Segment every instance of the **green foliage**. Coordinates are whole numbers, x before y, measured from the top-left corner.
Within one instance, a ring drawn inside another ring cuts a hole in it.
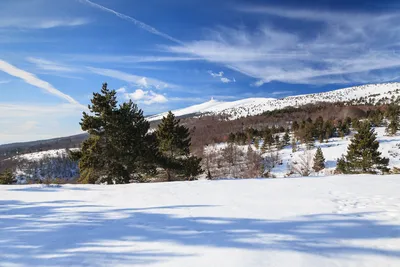
[[[315,172],[318,172],[324,169],[325,167],[325,159],[321,148],[319,146],[314,157],[314,163],[313,168]]]
[[[389,105],[386,111],[386,116],[387,118],[390,122],[387,127],[386,130],[389,135],[396,135],[397,131],[398,131],[400,126],[399,123],[400,107],[396,104],[393,103]]]
[[[148,134],[149,124],[144,118],[142,110],[138,109],[137,105],[130,101],[117,106],[116,94],[115,90],[108,90],[107,84],[103,84],[101,93],[93,93],[92,104],[88,106],[90,113],[84,112],[81,124],[82,130],[89,132],[89,137],[82,145],[81,152],[74,152],[70,153],[70,158],[79,159],[79,166],[81,174],[80,182],[85,183],[90,183],[105,182],[109,184],[115,184],[128,183],[132,180],[140,180],[143,174],[152,173],[155,169],[154,161],[157,154],[154,139]]]
[[[378,151],[379,147],[379,143],[376,139],[376,134],[372,128],[369,122],[365,122],[360,125],[357,132],[348,147],[346,158],[346,172],[353,173],[376,173],[376,170],[380,170],[384,172],[388,170],[387,168],[389,161],[389,159],[381,157],[381,153]]]
[[[343,156],[337,160],[336,170],[335,171],[336,173],[345,174],[349,173],[348,168],[348,164],[347,164],[345,156]]]
[[[189,156],[189,157],[183,160],[184,172],[185,176],[188,177],[189,180],[193,180],[194,178],[195,177],[203,173],[204,172],[201,167],[200,164],[202,160],[203,159],[193,156]],[[209,175],[211,175],[210,172]]]
[[[283,137],[283,146],[288,146],[290,143],[290,136],[288,131],[286,131],[284,136]]]
[[[189,129],[184,126],[180,125],[180,120],[176,119],[173,113],[169,112],[167,116],[162,118],[162,120],[155,133],[157,140],[158,147],[161,157],[160,164],[166,171],[168,181],[172,181],[174,173],[189,176],[189,179],[203,172],[200,167],[200,163],[201,159],[194,156],[190,156],[190,149],[191,141]]]
[[[0,184],[3,185],[8,185],[15,184],[17,181],[13,173],[9,168],[8,170],[7,170],[0,174]]]

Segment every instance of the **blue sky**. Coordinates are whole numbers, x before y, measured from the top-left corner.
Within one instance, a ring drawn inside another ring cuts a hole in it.
[[[1,0],[0,8],[0,143],[34,140],[80,133],[79,123],[82,111],[89,102],[92,92],[99,91],[103,82],[108,82],[110,88],[118,89],[120,101],[133,99],[148,115],[208,101],[211,97],[226,101],[250,97],[271,97],[278,98],[290,95],[325,91],[359,84],[396,81],[400,80],[400,16],[397,1],[318,1],[180,0],[151,0],[141,1],[119,0]]]

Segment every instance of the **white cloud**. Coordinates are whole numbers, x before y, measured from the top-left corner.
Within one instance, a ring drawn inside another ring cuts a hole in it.
[[[90,22],[88,19],[82,18],[58,19],[60,18],[45,18],[11,17],[7,16],[0,19],[0,28],[11,28],[34,29],[47,29],[59,27],[72,27],[84,25]]]
[[[122,93],[125,99],[130,99],[134,101],[134,102],[141,103],[148,105],[155,104],[164,103],[168,102],[168,99],[163,95],[154,92],[150,90],[146,91],[145,91],[141,89],[136,89],[135,91],[131,93],[127,93],[126,90],[121,91],[118,93]]]
[[[224,77],[224,73],[225,72],[221,71],[217,73],[215,73],[210,70],[210,71],[207,72],[214,78],[219,78],[222,83],[227,83],[236,82],[235,78],[231,79],[230,79],[226,77]]]
[[[80,103],[70,96],[62,92],[54,87],[49,83],[40,79],[33,74],[18,68],[12,65],[5,61],[1,60],[0,61],[0,71],[2,71],[12,76],[19,78],[23,80],[27,83],[36,87],[42,89],[47,92],[58,97],[67,101],[72,104],[83,107],[83,106],[79,104]]]
[[[224,83],[230,83],[235,81],[228,78],[224,77],[223,76],[220,80]]]
[[[113,78],[128,82],[135,85],[146,88],[148,88],[152,87],[157,89],[172,88],[176,86],[159,80],[141,76],[139,76],[112,69],[104,69],[100,68],[88,67],[87,69],[96,74]]]
[[[0,84],[6,84],[10,82],[9,80],[0,80]]]
[[[43,59],[40,58],[28,57],[26,60],[34,64],[40,69],[49,71],[66,72],[75,72],[78,70],[69,66],[64,65],[60,63]]]
[[[271,81],[277,81],[289,83],[318,84],[343,83],[360,83],[380,81],[391,81],[398,78],[398,70],[400,66],[400,53],[396,52],[400,50],[400,13],[365,14],[361,13],[346,13],[326,11],[313,11],[294,9],[272,8],[266,8],[262,11],[267,16],[278,16],[282,19],[287,19],[305,21],[315,25],[309,27],[306,35],[302,30],[287,28],[282,28],[281,25],[269,24],[260,25],[256,30],[239,29],[220,27],[205,39],[189,42],[184,45],[175,45],[166,47],[166,51],[174,53],[179,56],[195,56],[204,58],[210,62],[219,64],[248,76],[256,79],[253,85],[258,86]]]
[[[124,87],[122,87],[118,89],[115,91],[118,93],[126,93],[126,88]]]
[[[220,71],[219,73],[215,73],[210,70],[209,72],[208,70],[208,72],[211,76],[215,78],[216,77],[223,77],[224,73],[225,72]]]

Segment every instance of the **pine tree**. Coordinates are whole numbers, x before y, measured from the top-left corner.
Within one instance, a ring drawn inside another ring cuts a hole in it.
[[[82,130],[89,132],[89,137],[82,145],[81,152],[77,153],[72,153],[72,157],[79,159],[80,176],[80,182],[87,183],[105,182],[109,184],[118,183],[128,183],[132,180],[141,180],[143,175],[154,172],[155,168],[154,162],[157,151],[155,148],[154,138],[147,134],[150,126],[144,117],[142,110],[138,109],[137,105],[130,101],[121,105],[117,106],[116,91],[108,89],[105,82],[100,93],[93,93],[92,104],[88,106],[90,113],[84,112],[81,124]]]
[[[396,134],[400,127],[399,123],[399,119],[400,111],[399,106],[396,104],[393,103],[389,105],[387,111],[386,110],[386,115],[387,119],[391,122],[387,125],[386,132],[390,135],[396,135]]]
[[[319,146],[314,157],[314,163],[313,168],[315,172],[318,172],[324,169],[325,167],[325,159],[321,148]]]
[[[8,185],[15,184],[17,181],[13,173],[10,169],[7,169],[4,173],[0,174],[0,184],[3,185]]]
[[[285,131],[285,135],[283,137],[283,144],[284,146],[288,146],[290,143],[290,138],[289,131]]]
[[[346,158],[346,162],[347,166],[349,172],[354,173],[375,173],[377,169],[383,171],[387,171],[387,167],[389,162],[389,158],[382,158],[381,154],[378,150],[379,146],[379,143],[376,139],[376,134],[368,121],[361,124],[357,132],[348,147]]]
[[[337,159],[337,163],[335,173],[346,174],[349,172],[348,169],[348,164],[347,164],[345,156],[340,157],[342,158]]]
[[[170,111],[166,117],[163,117],[155,133],[157,139],[159,150],[162,156],[162,160],[161,163],[166,172],[168,181],[172,180],[173,172],[180,174],[189,175],[190,177],[195,176],[201,173],[200,164],[201,159],[199,159],[194,156],[190,156],[190,151],[191,139],[189,129],[181,125],[179,120],[175,118],[174,114]]]

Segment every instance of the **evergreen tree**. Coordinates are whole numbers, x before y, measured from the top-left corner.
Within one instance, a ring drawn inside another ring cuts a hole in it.
[[[345,156],[343,156],[337,160],[337,163],[335,173],[347,174],[348,172],[348,164],[347,164]]]
[[[389,162],[389,158],[382,158],[381,154],[378,150],[379,146],[379,143],[376,139],[376,134],[368,121],[361,124],[357,132],[348,147],[346,158],[347,167],[349,172],[356,173],[375,173],[377,169],[383,171],[387,171],[387,167]]]
[[[393,103],[388,106],[388,107],[386,114],[387,119],[390,121],[386,129],[386,132],[390,135],[396,135],[397,131],[398,131],[400,126],[399,124],[399,120],[400,110],[398,105]]]
[[[189,156],[189,157],[183,160],[184,172],[185,176],[188,177],[188,180],[192,180],[197,176],[203,173],[204,172],[201,167],[200,162],[201,164],[202,159],[194,156]],[[210,173],[207,174],[211,175]]]
[[[138,109],[136,104],[130,101],[121,105],[117,106],[116,91],[108,89],[105,82],[100,93],[94,93],[91,102],[93,104],[88,106],[90,113],[84,112],[81,124],[82,130],[89,132],[89,138],[83,142],[81,152],[77,153],[71,153],[73,158],[79,159],[79,168],[81,173],[80,182],[89,183],[105,182],[109,184],[118,183],[128,183],[132,180],[141,180],[144,174],[153,173],[155,169],[154,163],[156,154],[154,139],[148,133],[150,125],[144,118],[142,110]]]
[[[288,131],[285,131],[285,135],[283,137],[283,145],[286,146],[290,144],[290,136]]]
[[[319,146],[314,157],[314,163],[313,168],[315,172],[318,172],[325,168],[325,159],[321,148]]]
[[[0,184],[3,185],[8,185],[15,184],[17,181],[13,173],[10,169],[9,169],[0,174]]]
[[[190,156],[191,137],[188,129],[180,124],[180,120],[176,119],[173,113],[169,112],[167,116],[162,118],[162,120],[155,133],[162,158],[161,164],[166,172],[168,181],[172,180],[173,172],[190,176],[189,178],[197,175],[201,173],[200,164],[201,159],[199,159],[194,156]]]

